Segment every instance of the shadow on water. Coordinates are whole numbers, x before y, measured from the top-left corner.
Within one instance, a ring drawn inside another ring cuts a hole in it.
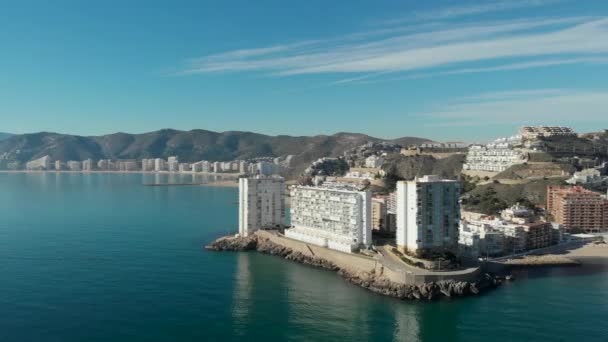
[[[600,258],[579,258],[581,265],[571,266],[545,267],[513,268],[512,273],[518,281],[525,281],[526,279],[530,279],[554,277],[577,277],[594,275],[604,273],[608,273],[608,260]]]

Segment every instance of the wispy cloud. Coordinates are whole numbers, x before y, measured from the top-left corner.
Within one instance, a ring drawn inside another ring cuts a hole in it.
[[[485,93],[470,97],[464,98],[458,101],[441,105],[429,111],[418,115],[437,121],[440,125],[455,126],[473,126],[499,124],[534,124],[545,123],[568,124],[574,121],[579,122],[600,122],[607,116],[608,100],[608,90],[543,89],[534,89],[532,90]]]
[[[198,74],[224,72],[260,72],[277,76],[331,73],[364,73],[368,75],[356,75],[344,80],[336,80],[337,85],[395,72],[410,72],[441,67],[449,69],[429,74],[433,76],[452,74],[512,70],[556,65],[586,63],[603,63],[608,53],[608,18],[580,17],[569,18],[516,20],[442,27],[426,31],[369,38],[358,39],[351,36],[342,40],[335,38],[327,40],[317,40],[231,51],[190,60],[181,72],[185,74]],[[521,59],[515,63],[486,67],[468,67],[466,63],[489,62],[514,58]]]
[[[511,0],[509,1],[487,1],[479,4],[471,5],[466,5],[456,6],[421,12],[417,12],[413,15],[417,18],[427,20],[441,20],[474,15],[478,15],[486,13],[498,12],[528,8],[545,6],[559,2],[564,0]]]

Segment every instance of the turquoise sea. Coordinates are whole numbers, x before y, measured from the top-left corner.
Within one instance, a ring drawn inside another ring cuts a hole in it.
[[[235,231],[237,223],[237,189],[191,186],[148,187],[142,183],[193,181],[176,177],[135,174],[0,173],[0,342],[53,341],[403,341],[608,341],[608,265],[598,264],[580,268],[567,268],[519,273],[517,281],[478,297],[427,303],[404,302],[376,295],[349,284],[333,273],[254,253],[216,253],[203,250],[201,246],[217,237]]]

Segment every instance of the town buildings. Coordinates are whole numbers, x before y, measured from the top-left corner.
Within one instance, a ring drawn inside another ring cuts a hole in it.
[[[371,231],[371,191],[363,191],[345,184],[335,184],[330,186],[313,187],[309,186],[294,186],[291,192],[291,220],[292,228],[285,231],[285,235],[290,238],[343,252],[350,253],[370,246],[372,242]]]
[[[242,236],[247,236],[257,230],[265,228],[276,228],[284,225],[285,218],[284,195],[285,190],[284,185],[284,179],[280,177],[275,177],[253,176],[255,177],[239,178],[239,234]]]
[[[553,218],[554,222],[563,226],[565,230],[581,230],[587,232],[604,232],[608,231],[608,199],[603,196],[599,193],[588,190],[580,186],[554,186],[547,187],[547,211]]]
[[[460,190],[460,182],[444,179],[437,176],[425,176],[412,181],[398,181],[397,186],[397,242],[397,247],[402,251],[421,256],[428,255],[439,252],[456,252],[458,241],[458,232],[460,217],[460,206],[459,202]]]

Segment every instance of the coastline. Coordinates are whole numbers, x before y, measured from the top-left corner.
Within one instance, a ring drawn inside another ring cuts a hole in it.
[[[202,172],[191,172],[193,171],[181,172],[157,171],[141,171],[143,170],[127,171],[103,170],[80,171],[62,170],[0,170],[0,173],[63,173],[74,174],[79,173],[86,174],[91,173],[95,173],[122,174],[152,174],[175,175],[211,175],[224,177],[237,178],[241,175],[240,174],[232,173],[224,173]]]
[[[566,248],[560,251],[539,255],[532,254],[507,260],[500,263],[507,266],[516,267],[540,267],[563,266],[579,266],[591,263],[602,262],[608,262],[608,244],[597,244],[591,242],[572,248]]]
[[[343,253],[316,246],[304,244],[307,249],[295,250],[289,247],[295,247],[290,243],[282,243],[282,238],[272,238],[273,234],[266,231],[259,231],[246,237],[234,236],[221,237],[203,248],[213,251],[254,251],[265,254],[277,256],[287,260],[328,270],[335,272],[348,282],[380,295],[388,296],[402,300],[433,300],[443,298],[463,297],[477,295],[500,285],[502,281],[487,273],[475,273],[474,278],[467,281],[448,278],[435,281],[408,283],[390,276],[390,270],[377,259],[366,257],[360,255]],[[369,270],[357,265],[373,265]],[[333,253],[336,257],[327,257]],[[320,257],[321,252],[327,253]]]

